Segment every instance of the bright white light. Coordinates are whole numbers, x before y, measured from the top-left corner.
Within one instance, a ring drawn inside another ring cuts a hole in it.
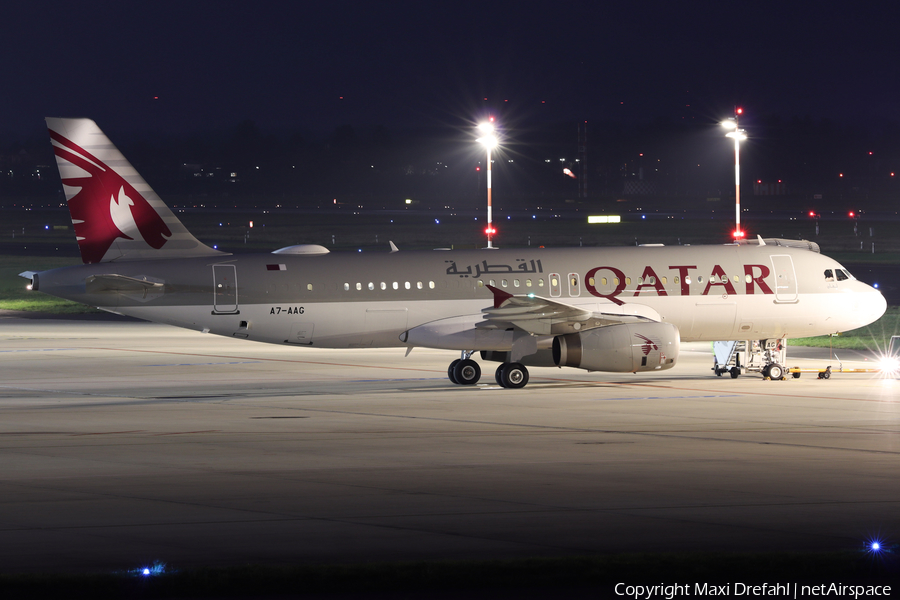
[[[732,138],[741,141],[748,139],[744,131],[745,130],[736,130],[726,134],[726,137]]]
[[[878,360],[878,368],[883,373],[895,373],[900,371],[900,359],[894,356],[884,356]]]
[[[477,128],[482,131],[485,132],[490,132],[494,131],[494,127],[492,123],[488,122],[483,122],[479,124],[478,124]]]
[[[145,576],[149,576],[151,572],[149,568],[144,568],[142,572],[143,575]]]
[[[881,546],[879,542],[873,542],[871,545],[871,549],[876,552],[880,550],[881,548]]]
[[[32,291],[33,287],[32,284],[27,284],[26,286],[26,290],[31,291]]]
[[[734,119],[725,119],[727,120],[721,122],[721,126],[727,129],[735,129],[737,128],[737,124]]]
[[[491,149],[498,145],[498,141],[496,137],[492,135],[486,136],[475,140],[485,146],[486,148]]]

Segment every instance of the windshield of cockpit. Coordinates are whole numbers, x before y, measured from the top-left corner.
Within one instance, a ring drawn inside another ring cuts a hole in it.
[[[835,268],[831,269],[826,269],[824,272],[824,276],[826,281],[842,281],[854,279],[854,277],[846,270],[842,268]]]

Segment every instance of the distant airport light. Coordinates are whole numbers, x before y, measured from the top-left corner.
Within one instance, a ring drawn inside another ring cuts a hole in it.
[[[249,227],[252,228],[253,228],[254,224],[252,220],[249,223]]]
[[[486,175],[487,191],[487,229],[485,230],[487,235],[487,248],[492,248],[492,236],[495,232],[492,226],[492,168],[491,151],[498,146],[499,142],[498,138],[494,135],[494,118],[491,116],[487,122],[483,122],[477,125],[477,129],[486,134],[476,140],[486,148],[486,163],[487,171]]]
[[[743,112],[741,108],[735,107],[735,114],[733,118],[729,118],[721,122],[722,127],[731,130],[725,136],[734,139],[735,166],[734,170],[735,174],[735,238],[742,237],[736,234],[741,232],[740,213],[740,169],[739,164],[740,146],[740,142],[747,139],[745,131],[739,128],[738,117]]]
[[[854,211],[851,211],[848,213],[851,218],[855,217],[856,215]]]
[[[405,199],[405,204],[407,205],[411,205],[412,203],[412,199]]]
[[[735,239],[739,239],[745,237],[745,235],[746,235],[744,231],[738,229],[733,232],[733,236]]]
[[[141,575],[148,576],[152,573],[151,572],[149,568],[144,568]]]
[[[620,223],[621,221],[621,216],[617,215],[601,215],[597,216],[588,216],[588,223],[591,224]]]

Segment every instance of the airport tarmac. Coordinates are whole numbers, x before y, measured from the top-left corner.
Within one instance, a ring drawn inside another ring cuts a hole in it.
[[[402,349],[342,351],[262,345],[141,322],[11,318],[0,318],[0,564],[3,572],[126,570],[157,560],[176,566],[506,558],[648,551],[814,551],[858,548],[875,535],[897,542],[900,527],[900,381],[867,374],[765,381],[760,376],[713,377],[710,344],[685,344],[677,367],[658,374],[605,374],[566,369],[532,369],[531,383],[523,390],[504,390],[493,384],[493,364],[483,362],[482,384],[468,388],[449,383],[445,369],[456,353],[416,349],[406,358]],[[826,366],[826,359],[798,358],[789,365]]]

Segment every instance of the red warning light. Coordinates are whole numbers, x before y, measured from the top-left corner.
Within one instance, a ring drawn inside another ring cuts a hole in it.
[[[738,115],[742,114],[743,111],[742,108],[736,108],[736,114]]]
[[[496,234],[496,229],[493,227],[488,227],[484,230],[487,235],[491,235]]]
[[[736,240],[737,239],[743,238],[745,236],[745,232],[741,230],[736,230],[733,232],[733,236]]]
[[[852,218],[856,216],[855,212],[854,211],[850,211],[848,216]]]
[[[475,169],[477,173],[479,170],[480,172],[481,168],[480,166],[476,166],[476,168]]]
[[[815,212],[814,211],[810,211],[809,214],[810,217],[814,217],[815,216]]]

